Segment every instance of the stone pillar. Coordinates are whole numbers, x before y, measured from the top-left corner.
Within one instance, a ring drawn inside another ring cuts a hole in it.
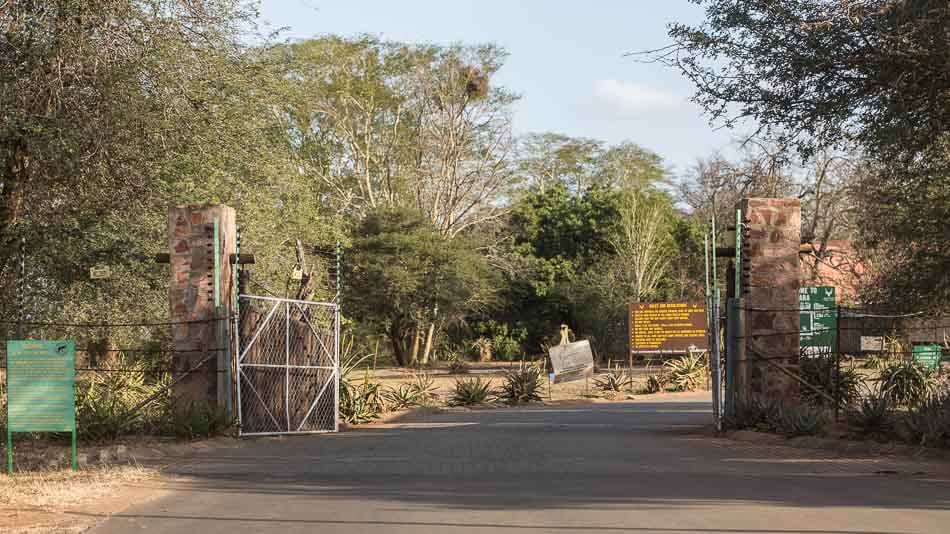
[[[798,376],[799,348],[799,253],[801,229],[800,200],[791,198],[747,198],[740,201],[743,222],[741,295],[744,313],[744,356],[737,371],[736,382],[738,395],[754,395],[777,400],[798,401],[800,384],[791,375]]]
[[[229,317],[234,295],[230,257],[235,251],[236,226],[234,209],[224,205],[185,205],[169,208],[168,229],[171,279],[169,289],[170,320],[173,324],[171,328],[175,353],[172,359],[173,379],[179,378],[189,370],[198,367],[174,385],[173,393],[183,408],[193,403],[206,403],[213,408],[224,408],[230,405],[230,376]],[[216,272],[214,233],[215,221],[218,221],[218,287],[220,306],[215,304]]]

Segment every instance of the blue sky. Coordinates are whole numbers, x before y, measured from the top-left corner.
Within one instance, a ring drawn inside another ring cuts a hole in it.
[[[657,48],[669,43],[665,28],[670,21],[699,22],[703,16],[700,8],[683,0],[262,0],[262,17],[273,27],[284,27],[284,38],[299,39],[328,34],[351,35],[369,33],[389,40],[435,43],[497,43],[511,54],[494,81],[522,95],[515,109],[514,126],[517,133],[552,131],[572,136],[597,138],[612,143],[629,140],[659,153],[676,175],[686,171],[697,159],[719,149],[727,152],[735,133],[710,126],[698,107],[688,101],[693,86],[676,72],[657,64],[643,64],[623,55],[628,52]]]

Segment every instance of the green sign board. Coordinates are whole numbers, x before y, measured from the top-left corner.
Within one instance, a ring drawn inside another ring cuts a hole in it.
[[[69,341],[10,340],[7,344],[8,468],[12,472],[12,432],[71,432],[73,436],[73,461],[75,468],[75,342]]]
[[[939,368],[942,355],[941,345],[931,344],[929,345],[917,345],[913,347],[913,358],[915,362],[924,366],[935,370]]]
[[[805,355],[831,354],[835,348],[837,319],[836,298],[835,288],[828,286],[818,287],[801,287],[799,291],[800,337],[800,345]]]

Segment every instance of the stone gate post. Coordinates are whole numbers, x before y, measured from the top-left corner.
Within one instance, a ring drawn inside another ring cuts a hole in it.
[[[229,409],[231,402],[231,368],[229,338],[230,314],[234,297],[232,267],[230,259],[235,252],[236,232],[235,210],[225,205],[190,204],[170,208],[168,214],[168,237],[170,272],[169,298],[171,330],[175,352],[172,359],[173,380],[185,376],[173,386],[173,392],[180,408],[186,408],[194,403],[204,403],[213,408]]]

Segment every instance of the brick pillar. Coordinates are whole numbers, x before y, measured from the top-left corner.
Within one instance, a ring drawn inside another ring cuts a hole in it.
[[[175,385],[173,392],[183,408],[193,403],[206,403],[213,408],[227,406],[230,389],[227,379],[230,365],[227,318],[233,301],[233,285],[229,258],[235,251],[236,226],[234,209],[224,205],[186,205],[169,208],[168,227],[171,279],[169,289],[170,321],[174,323],[190,321],[208,321],[199,323],[174,324],[171,328],[175,352],[172,363],[176,380],[186,371],[200,365],[199,370],[192,372]],[[221,307],[215,307],[215,288],[214,225],[216,219],[219,227],[219,285]]]
[[[799,255],[801,228],[800,200],[791,198],[746,198],[740,202],[744,227],[742,242],[742,290],[743,306],[746,310],[744,319],[745,355],[736,376],[737,390],[740,396],[750,394],[772,399],[798,400],[800,384],[788,374],[798,375],[799,349],[799,330],[798,297],[800,264]]]

